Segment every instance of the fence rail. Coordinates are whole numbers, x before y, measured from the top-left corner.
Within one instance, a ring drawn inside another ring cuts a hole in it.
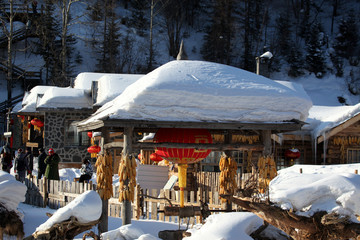
[[[28,190],[26,196],[26,203],[34,206],[45,207],[47,206],[53,209],[57,209],[65,206],[82,193],[88,190],[96,190],[95,184],[64,181],[38,179],[34,177],[25,180]],[[170,206],[169,200],[172,206],[179,206],[179,192],[174,190],[141,189],[138,184],[135,193],[135,200],[132,206],[132,219],[149,219],[170,222],[177,222],[188,221],[189,224],[202,221],[201,216],[193,217],[186,219],[181,219],[177,216],[165,216],[163,211],[166,206]],[[218,191],[215,187],[211,187],[204,183],[195,191],[185,191],[184,195],[185,199],[185,205],[202,207],[205,202],[210,211],[222,211],[226,208],[221,202]],[[113,197],[109,199],[108,206],[108,215],[112,217],[121,217],[121,204],[118,200],[118,186],[113,186]],[[201,175],[199,179],[209,179],[208,183],[214,180],[215,173],[210,173]],[[241,181],[240,176],[237,181]],[[232,209],[236,209],[235,204]]]

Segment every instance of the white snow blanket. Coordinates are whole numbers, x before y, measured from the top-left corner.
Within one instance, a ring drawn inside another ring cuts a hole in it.
[[[68,220],[72,216],[76,217],[80,223],[86,223],[98,220],[100,218],[102,210],[102,202],[100,197],[97,192],[89,190],[85,192],[76,198],[67,205],[57,210],[47,221],[36,228],[36,231],[44,231],[50,228],[55,224]]]
[[[126,88],[122,94],[102,107],[90,118],[83,124],[100,119],[128,119],[174,121],[214,121],[269,122],[280,122],[295,119],[303,121],[307,118],[312,101],[299,84],[282,84],[259,75],[226,65],[201,61],[172,61],[154,70]]]

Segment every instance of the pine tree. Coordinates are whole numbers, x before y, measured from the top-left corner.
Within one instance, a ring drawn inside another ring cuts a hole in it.
[[[303,58],[302,53],[297,47],[291,47],[289,53],[287,57],[287,61],[289,64],[290,68],[288,72],[288,75],[292,77],[296,77],[300,76],[304,74],[302,70],[304,66],[304,62]]]
[[[204,59],[208,61],[216,62],[230,65],[233,57],[232,55],[232,51],[234,35],[233,1],[231,0],[216,0],[214,6],[213,6],[211,15],[212,17],[210,25],[206,30],[206,34],[204,37],[204,43],[201,49],[201,53]]]
[[[44,10],[42,14],[38,17],[36,31],[40,41],[36,45],[36,49],[35,53],[41,55],[45,63],[46,77],[46,83],[47,85],[50,79],[53,81],[52,84],[55,85],[54,79],[56,79],[60,71],[59,66],[60,66],[59,59],[61,44],[58,37],[60,34],[60,27],[54,16],[54,10],[55,8],[52,0],[46,0],[44,4]]]
[[[102,40],[95,41],[95,46],[100,46],[96,50],[98,56],[97,61],[96,68],[97,66],[97,71],[102,72],[107,72],[114,73],[119,71],[118,67],[118,63],[120,40],[119,26],[117,21],[117,17],[114,11],[115,5],[114,0],[109,0],[109,2],[105,2],[106,7],[104,10],[103,29],[101,33],[103,35],[98,37]]]
[[[317,22],[315,22],[311,28],[311,30],[308,37],[306,45],[307,50],[306,61],[306,68],[311,72],[315,73],[317,77],[322,77],[322,74],[326,73],[325,72],[325,52],[323,49],[324,41],[323,36],[323,32],[321,24]]]
[[[132,0],[131,5],[133,9],[131,13],[131,17],[129,22],[130,24],[128,25],[136,29],[139,35],[140,36],[144,36],[145,33],[145,29],[149,26],[149,22],[147,18],[146,17],[146,11],[147,11],[149,7],[148,5],[149,5],[147,1],[133,1]]]
[[[338,55],[347,59],[348,59],[356,53],[359,47],[358,43],[359,39],[358,33],[359,35],[358,27],[356,23],[356,19],[353,11],[351,11],[348,16],[347,19],[341,19],[341,21],[339,25],[338,34],[335,39],[334,49],[335,49],[337,55]]]
[[[288,12],[281,14],[276,20],[276,30],[278,38],[276,44],[277,42],[278,53],[284,57],[286,57],[289,55],[289,51],[291,44],[291,24],[290,17]]]

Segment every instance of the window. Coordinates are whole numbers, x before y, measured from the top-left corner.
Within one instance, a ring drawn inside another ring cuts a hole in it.
[[[86,132],[78,132],[76,127],[75,124],[79,121],[68,120],[65,124],[65,145],[68,146],[86,146],[90,144],[89,137],[88,137]]]
[[[360,163],[360,148],[349,148],[347,151],[347,163]]]
[[[212,151],[205,159],[200,162],[201,164],[201,170],[203,171],[216,172],[220,172],[219,165],[220,160],[222,152],[214,151]],[[240,173],[243,169],[242,170],[243,166],[244,152],[242,151],[234,151],[232,155],[233,156],[235,161],[237,162],[238,166],[237,172]]]
[[[289,147],[284,147],[278,146],[280,147],[276,147],[275,155],[274,159],[276,163],[277,170],[278,170],[289,167],[295,164],[303,164],[304,162],[305,150],[301,148],[297,148],[300,152],[300,158],[296,159],[289,159],[285,157],[285,151],[289,149]]]

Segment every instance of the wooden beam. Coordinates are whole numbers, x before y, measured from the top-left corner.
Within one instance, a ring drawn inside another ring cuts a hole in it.
[[[360,113],[352,118],[341,124],[336,127],[333,128],[330,132],[326,134],[326,137],[327,139],[333,136],[350,126],[358,121],[360,121]],[[318,137],[317,143],[320,143],[324,141],[324,136],[322,135]]]
[[[209,144],[183,143],[163,143],[143,142],[140,142],[132,144],[132,148],[135,149],[140,149],[147,150],[154,149],[158,147],[177,148],[184,148],[205,149],[209,149],[214,151],[237,150],[262,150],[264,149],[264,145],[260,144],[246,144],[240,143],[218,144]],[[124,148],[124,143],[122,142],[113,142],[106,144],[104,147],[109,149],[114,148]]]
[[[258,123],[236,122],[206,122],[202,121],[196,122],[170,121],[157,121],[122,119],[109,119],[107,120],[97,120],[93,122],[88,123],[80,122],[77,126],[79,131],[84,131],[95,130],[104,126],[115,129],[119,128],[121,129],[129,127],[133,127],[135,129],[151,129],[155,130],[161,128],[197,128],[213,130],[271,130],[277,132],[284,132],[300,130],[304,123],[297,121],[292,121],[268,123]]]

